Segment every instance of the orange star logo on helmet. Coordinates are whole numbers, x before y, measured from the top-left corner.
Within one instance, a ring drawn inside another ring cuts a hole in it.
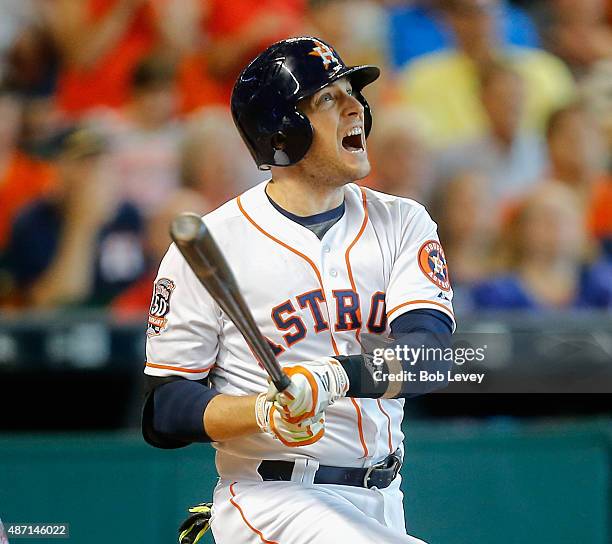
[[[321,58],[325,69],[327,70],[332,63],[339,64],[339,61],[334,52],[330,47],[323,43],[317,40],[312,40],[316,45],[314,46],[312,51],[307,54],[313,56],[317,56]]]

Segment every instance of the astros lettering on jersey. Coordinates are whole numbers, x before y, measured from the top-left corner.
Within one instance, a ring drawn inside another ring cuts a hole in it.
[[[360,336],[366,334],[388,335],[390,321],[411,310],[425,308],[441,311],[453,320],[452,297],[445,257],[437,236],[436,226],[423,207],[414,201],[384,194],[349,183],[344,188],[346,209],[342,218],[319,240],[315,234],[281,214],[269,202],[263,182],[203,218],[233,270],[236,280],[262,333],[272,345],[281,365],[313,360],[325,355],[361,353]],[[211,386],[221,393],[232,395],[256,394],[267,389],[267,376],[254,357],[240,333],[203,288],[175,246],[171,246],[160,267],[156,282],[148,335],[146,373],[158,377],[177,375],[196,380],[209,376]],[[261,459],[293,459],[310,457],[325,465],[362,467],[371,465],[402,446],[403,399],[341,399],[326,410],[326,433],[319,442],[298,448],[288,448],[264,432],[214,444],[220,477],[234,481],[253,473]]]

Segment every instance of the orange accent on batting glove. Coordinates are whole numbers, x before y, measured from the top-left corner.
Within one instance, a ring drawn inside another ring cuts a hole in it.
[[[284,420],[281,414],[273,402],[269,401],[266,393],[262,393],[256,398],[255,409],[255,414],[258,425],[262,431],[270,435],[288,447],[296,447],[309,445],[315,443],[323,437],[324,433],[325,421],[324,414],[317,414],[316,418],[305,420],[298,424],[293,424]]]
[[[291,379],[291,383],[285,392],[275,393],[276,389],[271,384],[268,394],[268,398],[274,398],[277,409],[281,411],[282,417],[288,423],[296,424],[309,419],[315,418],[315,414],[321,413],[341,397],[345,396],[349,386],[348,376],[338,361],[330,357],[324,357],[316,360],[284,367],[284,370]]]

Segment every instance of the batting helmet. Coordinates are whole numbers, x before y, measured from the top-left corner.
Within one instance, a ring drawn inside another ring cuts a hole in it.
[[[260,169],[267,169],[271,166],[288,166],[296,163],[304,157],[312,143],[313,129],[309,119],[296,108],[298,101],[314,94],[319,90],[342,77],[346,77],[350,80],[355,98],[363,105],[365,112],[365,133],[367,137],[373,121],[368,103],[361,93],[362,89],[379,77],[380,71],[377,67],[367,65],[348,67],[331,47],[320,39],[312,37],[299,37],[280,41],[272,45],[252,61],[241,73],[234,86],[231,99],[231,111],[236,126]]]

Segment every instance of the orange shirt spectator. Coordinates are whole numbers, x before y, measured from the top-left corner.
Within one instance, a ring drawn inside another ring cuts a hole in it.
[[[184,55],[179,67],[177,76],[181,99],[181,113],[190,113],[205,106],[229,105],[232,87],[237,76],[246,63],[258,53],[270,44],[287,36],[300,34],[305,10],[304,0],[263,0],[257,3],[250,0],[238,0],[231,2],[220,0],[203,0],[201,8],[200,34],[207,37],[199,51]]]
[[[607,175],[600,179],[593,188],[592,199],[588,217],[588,222],[589,232],[595,237],[600,239],[612,237],[612,176]]]
[[[208,68],[208,63],[206,51],[185,56],[179,66],[177,76],[177,80],[180,97],[180,113],[187,114],[203,107],[220,105],[229,106],[229,101],[228,88],[210,75]]]
[[[47,163],[33,159],[18,151],[13,153],[5,170],[0,176],[0,208],[2,212],[0,216],[0,251],[5,247],[12,222],[17,214],[25,205],[37,199],[53,187],[56,178],[54,167]]]
[[[89,24],[92,28],[103,23],[104,19],[119,13],[118,17],[127,17],[123,22],[123,30],[116,40],[89,60],[91,64],[68,62],[61,75],[58,86],[58,102],[61,109],[71,114],[77,115],[94,106],[103,105],[114,107],[121,106],[127,99],[129,92],[129,78],[136,63],[151,51],[156,41],[157,31],[151,5],[143,1],[131,0],[76,0],[84,3]],[[66,37],[67,40],[75,40],[79,37],[75,34]],[[75,25],[80,23],[75,18]]]
[[[226,0],[208,0],[207,15],[203,21],[205,33],[210,39],[206,47],[209,73],[224,85],[225,93],[225,103],[228,103],[234,81],[244,66],[261,51],[274,42],[288,37],[301,34],[305,15],[305,0],[234,0],[230,2]]]
[[[297,30],[304,12],[305,6],[303,0],[264,0],[256,2],[252,0],[234,0],[230,2],[223,0],[209,0],[210,11],[208,19],[207,29],[213,39],[237,34],[246,28],[254,20],[259,18],[271,20],[276,16],[286,16],[289,27],[281,28],[275,25],[260,44],[260,50],[268,46],[270,41],[281,39],[293,30]],[[258,50],[252,53],[257,54]]]

